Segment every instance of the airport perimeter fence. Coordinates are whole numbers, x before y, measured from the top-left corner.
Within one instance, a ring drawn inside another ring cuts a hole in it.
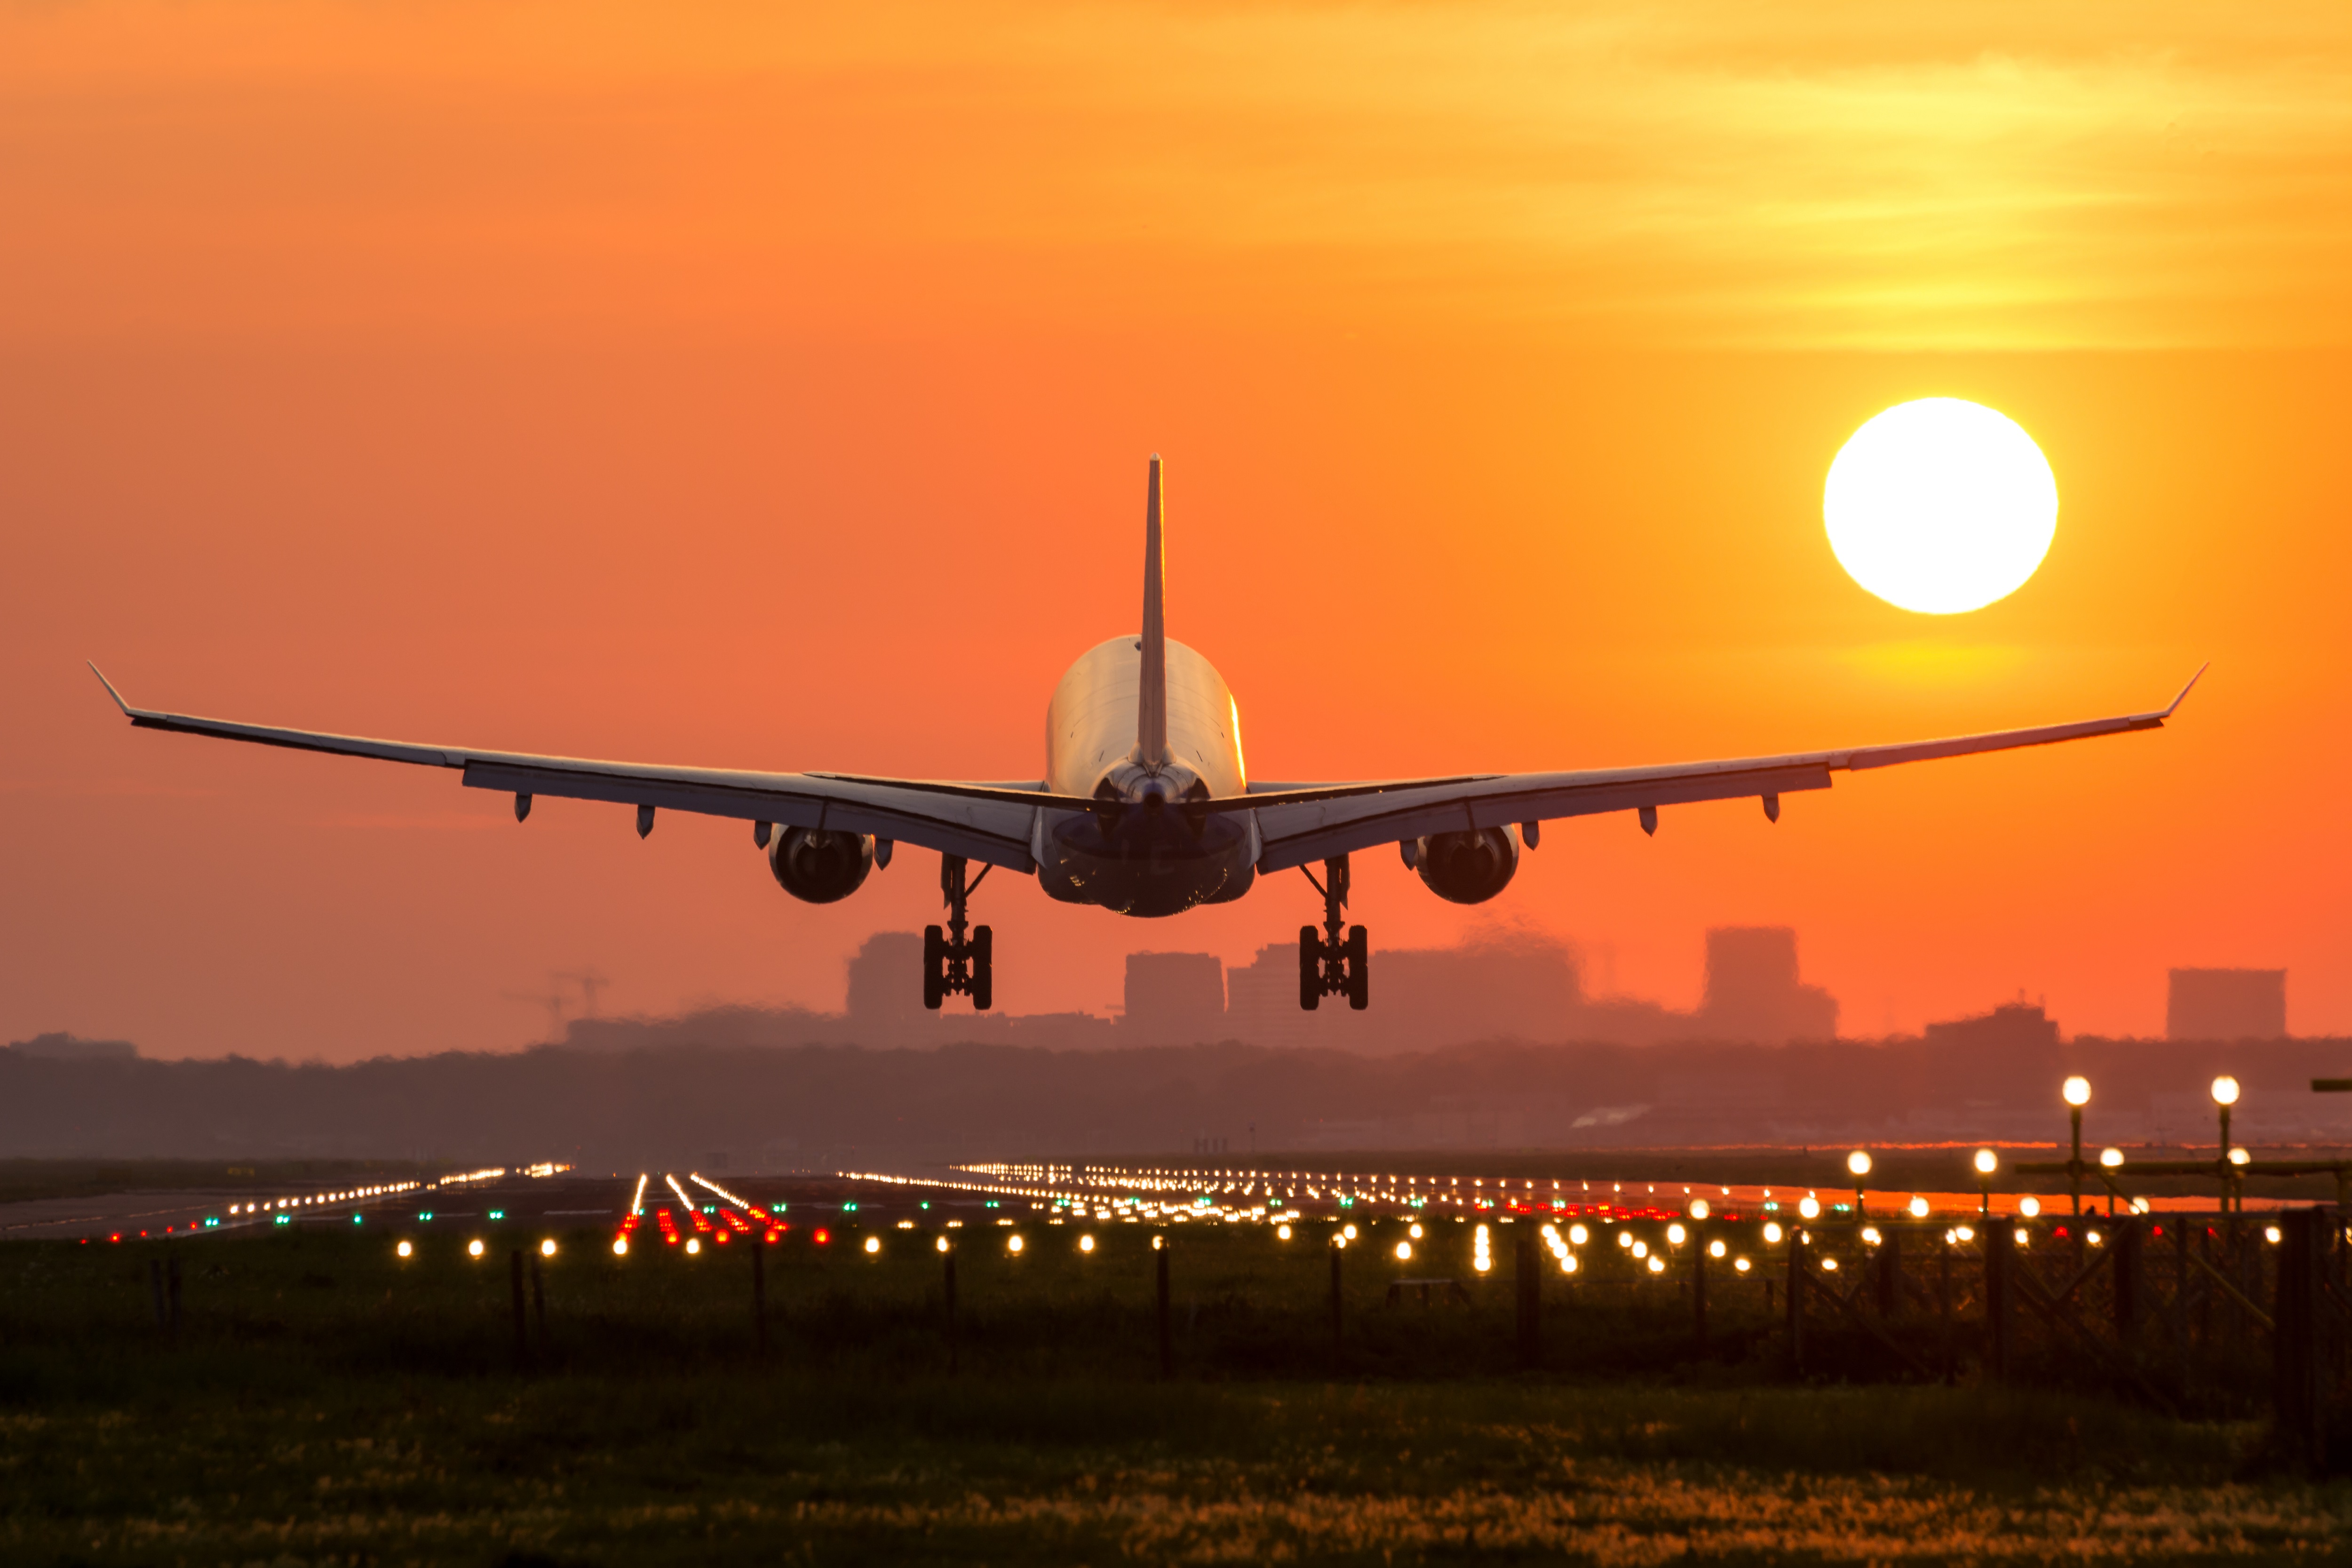
[[[1972,1225],[1849,1219],[1790,1227],[1777,1266],[1738,1276],[1709,1254],[1706,1222],[1694,1222],[1676,1298],[1690,1311],[1695,1348],[1707,1343],[1710,1301],[1754,1306],[1758,1293],[1776,1314],[1788,1370],[1799,1379],[2096,1384],[2176,1415],[2248,1416],[2270,1409],[2287,1453],[2315,1468],[2327,1463],[2333,1430],[2340,1464],[2352,1434],[2352,1239],[2341,1211],[2314,1206],[2253,1216],[2230,1212],[2080,1216],[2051,1230],[1997,1217]],[[1529,1339],[1540,1316],[1522,1310],[1521,1338]]]

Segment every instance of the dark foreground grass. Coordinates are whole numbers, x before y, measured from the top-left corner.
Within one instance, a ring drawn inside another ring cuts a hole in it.
[[[1302,1265],[1246,1237],[1184,1237],[1179,1249],[1179,1377],[1157,1379],[1141,1237],[1119,1237],[1094,1274],[1040,1238],[1019,1268],[967,1241],[958,1375],[947,1373],[935,1259],[908,1241],[872,1264],[785,1247],[771,1274],[772,1354],[751,1354],[744,1258],[613,1259],[582,1236],[548,1267],[549,1336],[516,1371],[504,1263],[462,1264],[452,1236],[420,1267],[399,1268],[383,1237],[288,1236],[181,1247],[185,1321],[169,1342],[148,1315],[143,1257],[121,1248],[0,1248],[0,1560],[11,1563],[1447,1562],[1456,1560],[1978,1562],[2074,1558],[2326,1561],[2352,1557],[2352,1492],[2269,1474],[2256,1426],[2178,1423],[2087,1394],[2013,1390],[1779,1385],[1768,1357],[1610,1370],[1605,1357],[1522,1377],[1473,1352],[1508,1331],[1494,1307],[1387,1312],[1351,1300],[1362,1356],[1337,1354],[1312,1334],[1322,1303]],[[1610,1318],[1568,1306],[1547,1326],[1552,1339],[1610,1333]],[[1296,1358],[1288,1369],[1228,1354],[1255,1334]]]

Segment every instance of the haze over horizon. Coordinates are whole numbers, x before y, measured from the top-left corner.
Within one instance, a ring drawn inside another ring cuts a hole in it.
[[[2352,21],[2339,6],[2137,12],[2128,46],[2093,21],[2022,6],[1805,12],[1289,7],[1276,13],[899,5],[815,17],[724,5],[659,19],[613,5],[311,13],[240,1],[16,8],[0,16],[0,187],[14,218],[0,257],[0,719],[12,741],[0,768],[0,1040],[62,1029],[169,1056],[371,1057],[422,1037],[482,1049],[529,1038],[550,973],[602,971],[606,1012],[667,1016],[714,1002],[838,1008],[844,960],[868,936],[936,920],[937,858],[910,851],[841,906],[787,899],[736,825],[668,813],[641,844],[624,807],[548,802],[518,826],[505,799],[436,773],[130,731],[79,662],[92,657],[136,703],[352,732],[652,762],[1033,779],[1046,694],[1080,649],[1133,627],[1145,455],[1170,462],[1170,626],[1233,683],[1253,777],[1306,779],[1609,765],[1892,741],[2159,707],[2209,658],[2213,670],[2164,731],[1848,777],[1765,823],[1752,800],[1555,824],[1500,900],[1471,910],[1434,900],[1389,851],[1358,855],[1353,910],[1380,951],[1444,946],[1498,925],[1577,943],[1617,993],[1694,1006],[1710,925],[1787,924],[1861,1035],[1913,1031],[2027,991],[2081,1034],[2158,1035],[2169,965],[2287,968],[2294,1034],[2352,1035],[2352,826],[2341,807],[2352,479],[2339,454],[2352,383]],[[1977,399],[2019,421],[2048,454],[2062,498],[2055,545],[2022,589],[1968,616],[1911,616],[1857,588],[1823,538],[1821,486],[1840,443],[1879,409],[1929,395]],[[1304,879],[1284,874],[1239,902],[1149,924],[1053,904],[1009,875],[981,890],[1004,1011],[1107,1010],[1137,948],[1249,956],[1317,912]]]

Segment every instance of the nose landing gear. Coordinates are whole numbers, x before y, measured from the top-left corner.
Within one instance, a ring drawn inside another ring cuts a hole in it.
[[[1318,881],[1310,868],[1300,868],[1326,900],[1323,931],[1311,925],[1302,926],[1299,939],[1300,1005],[1303,1010],[1316,1010],[1325,994],[1345,994],[1351,1009],[1363,1011],[1368,1005],[1368,935],[1366,927],[1344,925],[1344,906],[1351,885],[1348,858],[1342,856],[1324,861],[1325,880]]]
[[[967,940],[967,900],[993,868],[987,867],[967,885],[965,858],[950,855],[942,858],[941,888],[950,912],[947,930],[934,924],[924,929],[923,1004],[927,1009],[939,1010],[947,995],[970,994],[977,1010],[989,1010],[992,1002],[992,931],[987,925],[971,927]]]

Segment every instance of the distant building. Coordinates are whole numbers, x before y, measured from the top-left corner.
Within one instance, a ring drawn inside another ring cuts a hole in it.
[[[2281,1039],[2286,1037],[2285,970],[2199,968],[2172,968],[2168,973],[2167,1037],[2175,1040]]]
[[[1122,1034],[1138,1044],[1192,1044],[1220,1040],[1229,1036],[1223,965],[1213,953],[1129,952],[1126,961]]]
[[[1328,1011],[1306,1011],[1299,1006],[1299,951],[1295,941],[1263,947],[1249,964],[1232,968],[1226,974],[1228,1003],[1226,1035],[1267,1048],[1298,1047],[1320,1043],[1320,1025],[1331,1016]],[[1326,1007],[1345,1007],[1344,998],[1326,998]],[[1377,957],[1374,984],[1378,984]]]
[[[1706,933],[1706,995],[1695,1022],[1700,1037],[1722,1041],[1782,1044],[1793,1041],[1823,1041],[1835,1038],[1838,1004],[1826,990],[1800,982],[1795,930],[1783,927],[1711,928]]]
[[[919,933],[887,931],[872,934],[848,962],[846,1010],[853,1022],[870,1025],[908,1021],[922,1012],[922,938]]]
[[[1925,1040],[1929,1047],[1943,1050],[1985,1053],[2002,1058],[2041,1052],[2054,1053],[2060,1040],[2059,1026],[2041,1006],[2018,1003],[1996,1006],[1990,1014],[1926,1025]]]

